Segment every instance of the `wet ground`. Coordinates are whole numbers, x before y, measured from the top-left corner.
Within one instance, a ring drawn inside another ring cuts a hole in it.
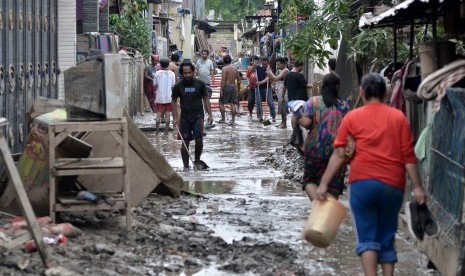
[[[236,127],[217,123],[215,128],[206,131],[203,160],[211,167],[209,171],[196,171],[182,172],[182,164],[179,151],[181,142],[177,140],[174,130],[166,134],[156,134],[152,131],[154,119],[151,113],[136,119],[147,136],[185,180],[185,187],[190,193],[177,199],[151,194],[134,212],[135,224],[133,232],[128,233],[119,226],[120,216],[101,212],[96,216],[63,217],[63,220],[72,222],[84,231],[84,236],[69,240],[67,245],[53,247],[52,253],[58,264],[75,274],[90,275],[362,275],[359,260],[353,250],[355,242],[353,226],[350,215],[342,225],[334,243],[326,249],[318,249],[302,241],[302,230],[311,208],[310,202],[301,190],[298,180],[301,172],[299,155],[290,147],[284,147],[292,129],[285,130],[248,121],[246,116],[238,117]],[[437,275],[434,271],[426,270],[427,258],[400,232],[396,239],[399,262],[396,267],[396,275]],[[0,275],[38,274],[42,272],[37,252],[32,254],[17,251],[0,254]],[[341,200],[347,206],[346,195]],[[24,269],[18,267],[28,261]]]

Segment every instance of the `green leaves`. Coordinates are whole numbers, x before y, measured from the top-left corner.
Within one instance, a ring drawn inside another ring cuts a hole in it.
[[[339,39],[348,34],[351,26],[355,23],[348,15],[349,7],[347,2],[343,0],[327,0],[318,4],[313,1],[305,0],[283,0],[283,11],[280,26],[288,30],[297,24],[296,18],[304,15],[307,19],[300,26],[297,32],[286,37],[284,45],[288,51],[289,49],[296,58],[302,60],[309,59],[315,63],[318,67],[323,68],[326,66],[325,62],[333,53],[327,48],[337,49]]]
[[[221,12],[222,20],[240,20],[249,15],[255,15],[255,12],[259,9],[263,9],[264,7],[265,0],[205,0],[206,10],[207,14],[209,10],[214,10],[216,18]]]
[[[139,51],[142,55],[146,56],[151,53],[151,45],[149,39],[151,32],[141,12],[148,9],[148,5],[146,0],[127,0],[122,2],[123,7],[123,11],[121,15],[110,15],[110,29],[114,32],[118,33],[121,37],[120,46],[130,47]]]

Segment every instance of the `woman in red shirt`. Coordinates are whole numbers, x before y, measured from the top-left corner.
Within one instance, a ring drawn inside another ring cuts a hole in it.
[[[350,161],[349,184],[349,199],[354,218],[358,243],[356,247],[356,253],[360,256],[365,275],[377,275],[377,264],[381,264],[384,275],[393,275],[397,258],[394,243],[397,227],[398,215],[402,204],[405,187],[405,172],[409,175],[413,187],[413,195],[419,204],[425,203],[425,194],[419,178],[416,158],[414,154],[412,137],[408,121],[402,112],[388,106],[383,103],[386,92],[386,83],[380,74],[368,74],[362,80],[360,93],[365,105],[348,113],[344,118],[339,129],[334,145],[334,150],[317,192],[316,199],[325,200],[329,182],[338,170],[346,161],[344,148],[351,136],[355,142],[355,152],[353,157]]]

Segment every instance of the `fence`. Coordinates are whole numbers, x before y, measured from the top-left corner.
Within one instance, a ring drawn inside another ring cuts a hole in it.
[[[431,138],[429,180],[427,187],[428,192],[432,198],[431,208],[441,227],[442,233],[452,245],[461,244],[462,234],[462,226],[465,221],[465,214],[463,211],[465,187],[465,130],[464,126],[465,116],[465,89],[451,88],[448,89],[445,97],[441,102],[441,110],[434,116]]]

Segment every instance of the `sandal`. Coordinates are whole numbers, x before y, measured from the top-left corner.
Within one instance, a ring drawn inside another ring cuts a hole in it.
[[[227,122],[223,119],[220,120],[216,122],[221,124],[223,123],[225,123]]]

